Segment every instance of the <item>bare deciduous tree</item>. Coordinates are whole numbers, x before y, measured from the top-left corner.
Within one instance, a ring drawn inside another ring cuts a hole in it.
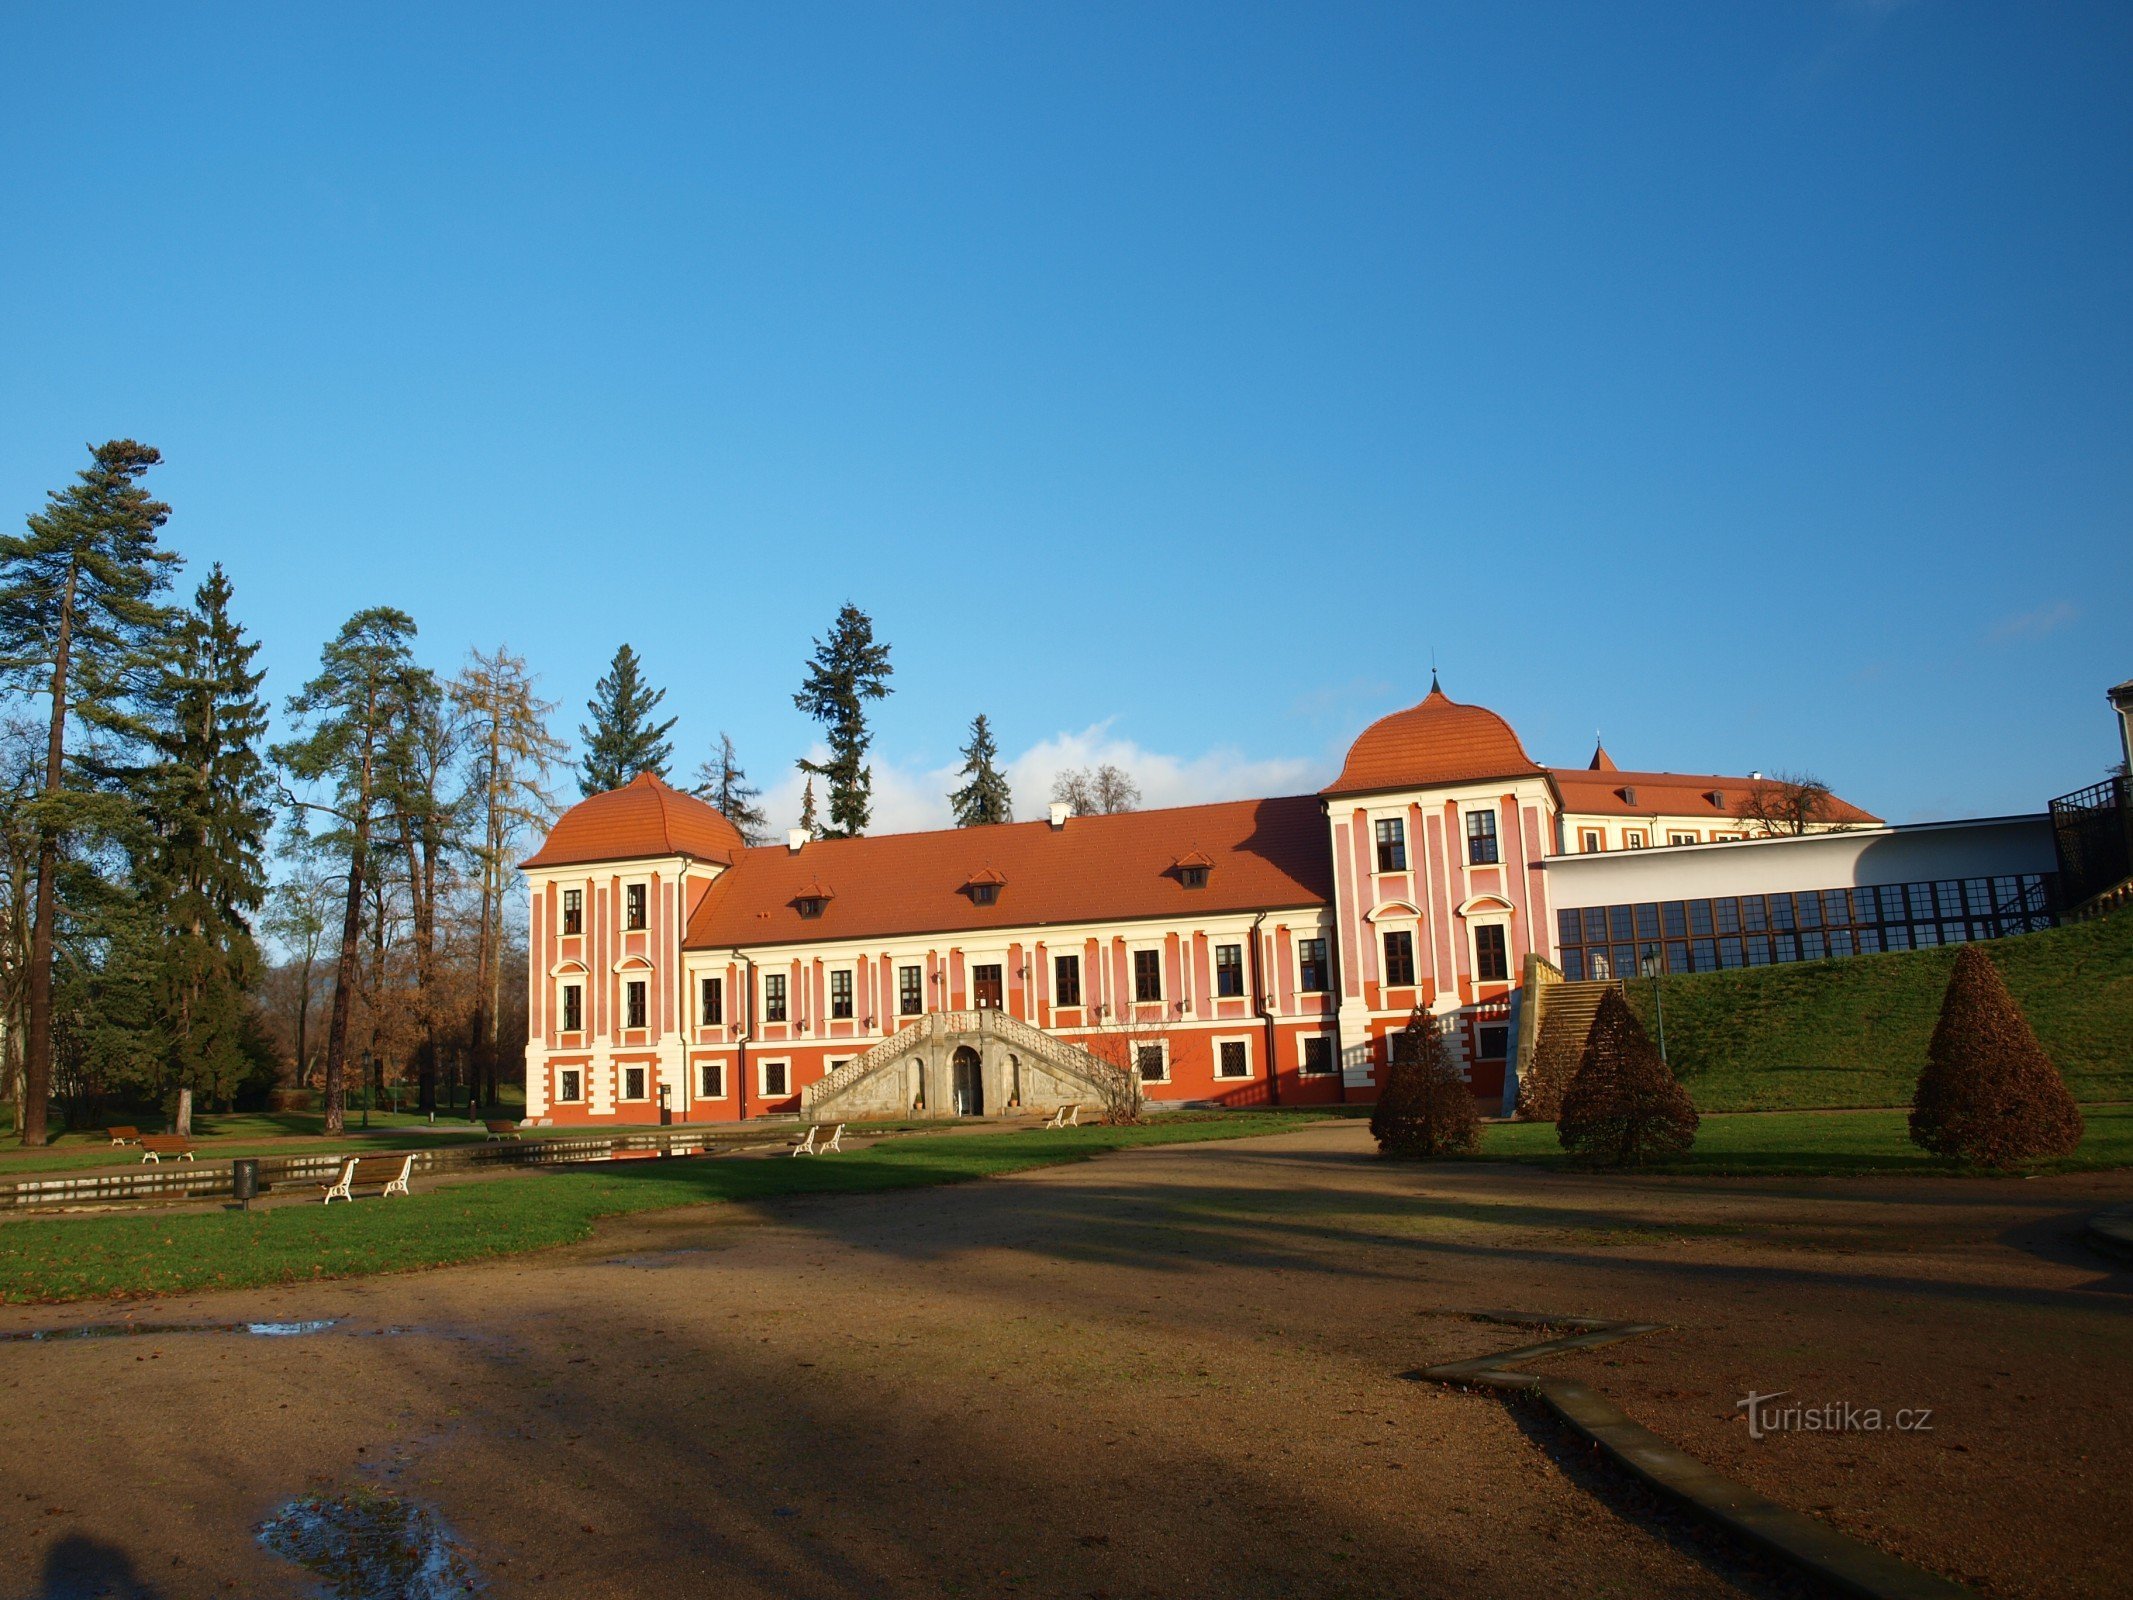
[[[1066,769],[1055,775],[1051,795],[1053,801],[1067,804],[1074,816],[1104,815],[1138,811],[1142,800],[1141,791],[1129,774],[1113,764],[1105,763],[1094,768]]]
[[[1739,815],[1749,836],[1796,836],[1832,827],[1833,793],[1828,785],[1810,774],[1781,772],[1751,782]]]

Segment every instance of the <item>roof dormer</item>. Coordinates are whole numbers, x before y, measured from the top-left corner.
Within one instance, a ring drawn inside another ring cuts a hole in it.
[[[815,878],[802,885],[793,898],[792,905],[802,918],[815,919],[821,916],[834,895],[834,890]]]
[[[1202,851],[1196,848],[1174,861],[1172,871],[1184,888],[1194,890],[1203,889],[1207,886],[1209,875],[1214,865],[1212,858]]]
[[[966,879],[962,889],[973,905],[987,907],[995,905],[1007,879],[988,864]]]

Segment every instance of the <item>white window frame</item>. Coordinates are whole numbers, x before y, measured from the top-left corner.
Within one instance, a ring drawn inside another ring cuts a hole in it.
[[[1419,938],[1419,921],[1402,918],[1372,925],[1378,941],[1378,980],[1381,989],[1420,989],[1423,981],[1422,950]],[[1389,976],[1389,965],[1385,943],[1390,936],[1397,933],[1404,933],[1408,936],[1411,973],[1410,979],[1404,983],[1394,983]]]
[[[826,1021],[856,1021],[859,993],[855,964],[841,964],[828,968],[825,975],[825,1005],[828,1012]],[[845,1016],[838,1016],[835,1009],[836,1003],[835,988],[836,978],[841,972],[849,982],[848,996],[851,1009]]]
[[[624,1063],[619,1065],[618,1072],[619,1077],[617,1099],[621,1102],[649,1102],[653,1097],[653,1080],[650,1068],[646,1063]],[[632,1072],[644,1073],[644,1093],[637,1095],[628,1094],[629,1076]]]
[[[1701,842],[1693,831],[1670,829],[1668,833],[1668,844],[1672,846],[1691,845]]]
[[[1599,828],[1580,828],[1580,853],[1600,853],[1606,850],[1605,831]]]
[[[1416,871],[1413,832],[1407,806],[1369,811],[1366,815],[1370,831],[1369,841],[1371,877],[1411,875]],[[1380,865],[1378,833],[1379,825],[1385,821],[1395,821],[1399,827],[1402,858],[1405,864],[1394,868],[1385,868]]]
[[[1297,1069],[1300,1076],[1311,1077],[1334,1077],[1340,1073],[1340,1057],[1338,1035],[1319,1031],[1319,1033],[1302,1033],[1297,1036]],[[1308,1045],[1312,1040],[1323,1040],[1327,1046],[1327,1067],[1322,1071],[1315,1071],[1309,1066]]]
[[[622,1009],[621,1030],[628,1032],[646,1032],[650,1030],[650,985],[648,977],[636,977],[624,976],[622,986]],[[642,1020],[633,1022],[629,1019],[633,989],[641,995],[643,1001]]]
[[[1211,1041],[1211,1070],[1213,1081],[1220,1083],[1239,1083],[1253,1081],[1258,1077],[1252,1046],[1252,1037],[1248,1034],[1215,1035]],[[1241,1044],[1245,1055],[1245,1072],[1239,1075],[1224,1074],[1221,1063],[1222,1047],[1226,1044]]]
[[[1209,998],[1213,1000],[1249,1000],[1248,965],[1246,959],[1249,936],[1232,939],[1222,938],[1211,940],[1210,973],[1212,992]],[[1220,952],[1225,949],[1236,949],[1238,958],[1236,968],[1239,988],[1237,994],[1224,994],[1221,989],[1221,972]]]
[[[1476,866],[1499,867],[1504,865],[1504,853],[1502,821],[1498,808],[1493,805],[1475,805],[1460,808],[1460,846],[1463,864],[1470,869]],[[1493,831],[1490,836],[1496,852],[1495,860],[1484,863],[1476,863],[1471,858],[1472,840],[1469,817],[1484,816],[1490,819]]]
[[[556,1068],[556,1103],[561,1104],[586,1104],[587,1069],[581,1065]],[[578,1092],[575,1096],[564,1093],[566,1075],[575,1075],[578,1083]]]
[[[1508,983],[1514,982],[1514,947],[1511,935],[1510,916],[1505,913],[1479,913],[1466,917],[1469,961],[1469,972],[1476,983]],[[1483,978],[1479,972],[1478,937],[1480,930],[1486,927],[1500,928],[1503,934],[1505,958],[1505,975],[1500,978]]]
[[[1167,975],[1165,971],[1167,950],[1163,941],[1143,941],[1128,944],[1127,978],[1130,994],[1128,1005],[1135,1007],[1167,1004],[1170,998],[1166,991]],[[1155,967],[1158,995],[1153,999],[1142,999],[1139,992],[1138,956],[1143,952],[1152,952],[1156,958]]]
[[[701,1030],[726,1026],[723,1015],[725,1009],[724,974],[699,973],[697,984],[697,1025]],[[705,1015],[704,997],[706,984],[717,985],[720,1017],[712,1020]]]
[[[1635,829],[1624,828],[1624,849],[1637,849],[1646,848],[1648,843],[1647,830],[1641,828]]]
[[[558,885],[557,919],[558,925],[558,938],[583,938],[586,931],[586,888],[582,885]],[[568,929],[569,901],[574,894],[578,899],[578,928],[574,931]]]
[[[730,1073],[727,1062],[721,1056],[699,1057],[694,1064],[696,1069],[693,1087],[699,1091],[692,1098],[707,1101],[723,1101],[730,1098]],[[700,1093],[703,1079],[703,1072],[706,1067],[716,1067],[719,1074],[719,1092],[715,1094]]]
[[[796,1091],[792,1088],[792,1063],[790,1058],[773,1060],[760,1058],[757,1063],[759,1097],[766,1100],[790,1098]],[[773,1092],[769,1087],[768,1070],[774,1066],[780,1068],[784,1077],[784,1088]]]
[[[1086,1010],[1087,1005],[1086,965],[1082,949],[1068,951],[1047,950],[1047,957],[1051,964],[1050,971],[1046,974],[1048,1003],[1056,1009]],[[1062,961],[1072,961],[1075,978],[1076,998],[1071,1001],[1060,1000],[1058,993],[1058,963]]]
[[[652,886],[653,880],[649,878],[624,879],[621,885],[620,929],[621,933],[640,932],[649,932],[653,905]],[[643,889],[645,902],[645,918],[643,926],[638,928],[629,927],[629,892],[634,888]]]
[[[1292,973],[1297,996],[1329,994],[1332,989],[1331,980],[1333,963],[1331,934],[1324,930],[1317,930],[1309,933],[1293,933],[1290,941]],[[1304,981],[1302,946],[1307,940],[1322,945],[1320,968],[1325,982],[1317,987],[1307,986]]]
[[[793,1026],[793,989],[792,974],[788,971],[765,971],[760,972],[760,984],[758,1017],[766,1024],[785,1026]],[[774,1018],[769,1015],[770,984],[774,978],[784,986],[783,1001],[783,1017]]]
[[[1162,1078],[1149,1078],[1143,1073],[1140,1080],[1144,1083],[1156,1083],[1167,1085],[1173,1081],[1173,1063],[1168,1039],[1151,1041],[1131,1040],[1130,1047],[1133,1052],[1133,1064],[1139,1071],[1142,1051],[1154,1050],[1159,1053],[1163,1066]]]
[[[894,993],[895,1014],[899,1019],[924,1016],[926,1012],[927,983],[926,964],[922,961],[898,961],[891,964],[895,974]],[[907,970],[917,973],[918,1010],[912,1011],[903,1010],[903,975]],[[900,1021],[899,1027],[906,1025]]]
[[[589,1009],[586,993],[588,973],[576,971],[558,975],[555,986],[555,1031],[559,1038],[584,1038],[589,1034],[588,1015]],[[575,987],[579,990],[578,1023],[575,1028],[565,1026],[566,1011],[565,990]]]

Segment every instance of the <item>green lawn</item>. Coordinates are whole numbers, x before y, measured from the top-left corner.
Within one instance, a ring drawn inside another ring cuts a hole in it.
[[[599,1218],[682,1205],[757,1199],[796,1193],[861,1193],[970,1180],[1082,1159],[1125,1147],[1241,1137],[1292,1130],[1322,1114],[1294,1111],[1167,1117],[1138,1128],[1089,1128],[901,1138],[849,1154],[809,1161],[723,1158],[676,1159],[530,1171],[518,1176],[354,1205],[281,1207],[254,1211],[27,1219],[0,1224],[0,1302],[59,1301],[115,1295],[143,1296],[269,1285],[439,1266],[583,1240]]]
[[[1694,1148],[1681,1159],[1644,1170],[1717,1177],[1738,1176],[1965,1175],[1979,1171],[1928,1153],[1909,1142],[1906,1111],[1865,1111],[1703,1115]],[[2133,1166],[2133,1106],[2083,1106],[2087,1127],[2082,1145],[2070,1156],[2038,1162],[2023,1171],[2048,1172],[2099,1170]],[[1472,1159],[1507,1160],[1546,1166],[1569,1166],[1553,1123],[1498,1123],[1485,1126],[1481,1151]]]
[[[1702,1111],[1909,1105],[1956,952],[1945,948],[1665,978],[1664,1028],[1669,1061]],[[2081,1102],[2133,1099],[2133,910],[2109,917],[1985,944],[2034,1030]],[[1656,1032],[1653,983],[1632,979],[1626,993],[1648,1032]]]

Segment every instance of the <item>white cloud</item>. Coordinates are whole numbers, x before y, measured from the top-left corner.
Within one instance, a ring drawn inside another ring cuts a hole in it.
[[[1989,635],[1994,642],[2009,642],[2026,639],[2041,639],[2071,624],[2079,615],[2079,608],[2069,601],[2062,601],[2004,618],[1993,626]]]
[[[1109,721],[1051,736],[1004,761],[1019,820],[1042,817],[1056,772],[1111,763],[1128,772],[1140,787],[1146,809],[1308,792],[1328,777],[1313,761],[1298,759],[1255,760],[1226,747],[1188,756],[1155,751],[1112,733]],[[904,766],[878,756],[872,763],[874,804],[872,833],[889,833],[944,828],[952,824],[947,795],[961,784],[960,761],[941,767]],[[772,831],[778,835],[797,822],[804,777],[796,768],[766,787],[764,804]],[[820,762],[828,752],[818,744],[808,752],[808,759]],[[818,809],[827,812],[824,785],[817,784]]]

